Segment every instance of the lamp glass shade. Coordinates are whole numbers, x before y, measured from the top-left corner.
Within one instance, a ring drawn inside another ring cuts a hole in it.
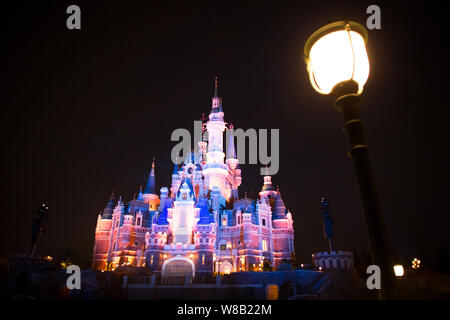
[[[307,68],[310,78],[311,83],[315,90],[322,94],[327,94],[331,93],[335,85],[347,80],[355,80],[358,84],[358,94],[362,93],[364,84],[366,83],[369,73],[369,62],[365,44],[365,38],[358,32],[343,27],[339,30],[335,30],[324,34],[314,42],[310,48],[306,58]]]

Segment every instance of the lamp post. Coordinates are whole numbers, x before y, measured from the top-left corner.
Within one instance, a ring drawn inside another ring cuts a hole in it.
[[[314,89],[320,93],[326,95],[330,94],[335,97],[335,107],[342,114],[344,121],[344,128],[350,143],[349,155],[353,160],[359,187],[369,239],[372,259],[373,263],[379,266],[381,271],[381,288],[379,297],[383,299],[392,298],[394,279],[392,255],[387,236],[369,156],[369,147],[365,144],[363,125],[360,119],[359,112],[363,87],[369,75],[369,63],[365,45],[367,41],[367,32],[363,25],[349,21],[339,21],[324,26],[311,35],[305,45],[304,55],[311,83]]]

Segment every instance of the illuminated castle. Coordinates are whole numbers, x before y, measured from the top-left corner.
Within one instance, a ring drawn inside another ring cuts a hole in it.
[[[290,260],[294,254],[294,235],[292,214],[286,209],[280,192],[272,185],[271,176],[266,175],[258,198],[254,200],[247,197],[238,200],[238,188],[241,183],[241,172],[235,150],[234,139],[231,134],[225,155],[223,151],[223,138],[226,127],[222,105],[222,99],[217,96],[217,80],[209,118],[205,126],[208,143],[204,140],[198,143],[198,153],[187,156],[179,166],[175,163],[170,190],[163,186],[158,197],[155,188],[155,168],[154,161],[145,189],[140,191],[138,197],[125,204],[120,197],[117,202],[113,193],[103,211],[98,217],[95,233],[95,242],[93,256],[93,269],[98,270],[112,270],[122,265],[130,265],[140,267],[147,267],[160,276],[167,283],[186,280],[205,281],[214,274],[244,271],[261,271],[265,263],[277,268],[283,259]]]

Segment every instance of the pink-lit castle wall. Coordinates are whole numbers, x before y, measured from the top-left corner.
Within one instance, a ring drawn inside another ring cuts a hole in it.
[[[94,270],[111,270],[123,265],[130,265],[138,267],[147,267],[161,276],[166,283],[196,279],[200,281],[218,273],[224,274],[243,271],[262,271],[264,262],[276,267],[285,259],[289,261],[294,255],[294,232],[292,215],[285,207],[280,191],[272,185],[271,176],[264,176],[263,186],[257,199],[238,198],[238,189],[242,180],[232,135],[229,141],[226,154],[223,151],[223,138],[226,127],[221,99],[217,95],[217,83],[212,103],[212,108],[206,126],[208,141],[199,142],[199,153],[187,156],[182,164],[175,164],[170,189],[162,187],[158,196],[155,189],[155,164],[153,163],[145,189],[140,191],[138,197],[125,204],[120,197],[117,201],[113,192],[105,208],[98,216],[96,229],[92,264]]]

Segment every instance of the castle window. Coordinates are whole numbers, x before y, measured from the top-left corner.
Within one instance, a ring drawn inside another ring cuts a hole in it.
[[[267,245],[267,241],[268,240],[264,239],[262,241],[262,250],[264,251],[268,251]]]
[[[206,264],[205,263],[205,256],[203,253],[202,258],[202,265]]]
[[[225,215],[222,219],[222,225],[223,227],[227,227],[227,218]]]
[[[139,216],[137,219],[136,225],[139,226],[141,225],[141,219]]]
[[[151,254],[150,264],[152,265],[154,260],[154,256],[152,255]]]
[[[262,219],[262,225],[265,226],[266,226],[266,219]]]
[[[117,219],[116,223],[115,228],[118,228],[119,222]]]
[[[200,244],[204,243],[203,242],[203,239],[201,237],[199,240]]]
[[[209,243],[209,238],[206,238],[206,243]]]
[[[221,250],[225,251],[226,249],[226,244],[221,244],[220,246],[220,250]]]
[[[157,245],[158,240],[156,237],[154,240],[155,245],[156,243]]]
[[[135,246],[138,246],[139,244],[138,240],[137,242],[136,240],[134,243]]]

